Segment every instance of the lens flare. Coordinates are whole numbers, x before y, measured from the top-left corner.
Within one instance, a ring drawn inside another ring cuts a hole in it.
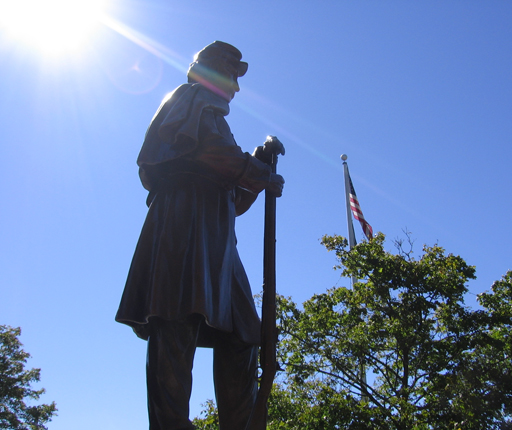
[[[0,27],[6,36],[14,42],[20,42],[32,46],[45,53],[54,54],[59,54],[76,50],[82,47],[94,28],[100,21],[105,4],[104,0],[18,0],[14,1],[4,0],[0,4]]]

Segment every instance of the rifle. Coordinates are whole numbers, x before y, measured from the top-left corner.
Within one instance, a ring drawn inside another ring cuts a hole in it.
[[[265,430],[268,416],[267,403],[273,384],[274,378],[277,370],[276,349],[278,337],[276,323],[276,271],[275,266],[276,244],[276,197],[266,190],[265,195],[264,253],[263,286],[260,366],[262,373],[259,379],[259,388],[254,406],[245,430]],[[276,173],[277,155],[281,152],[284,156],[284,148],[277,138],[268,135],[265,145],[264,152],[271,151],[271,163],[272,173]]]

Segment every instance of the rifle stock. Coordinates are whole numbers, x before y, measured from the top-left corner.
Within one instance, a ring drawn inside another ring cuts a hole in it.
[[[275,267],[276,241],[275,237],[276,229],[276,198],[265,190],[265,215],[264,238],[264,260],[262,314],[260,365],[262,372],[257,396],[246,430],[265,430],[268,416],[267,403],[270,394],[277,369],[276,354],[277,339],[276,316],[276,271]],[[274,154],[272,160],[272,172],[276,174],[277,154]]]

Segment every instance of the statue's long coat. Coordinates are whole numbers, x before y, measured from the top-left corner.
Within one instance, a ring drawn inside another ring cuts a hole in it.
[[[200,84],[186,84],[179,87],[165,99],[150,124],[138,160],[142,184],[151,192],[148,198],[149,210],[137,245],[116,319],[131,326],[140,337],[147,339],[149,317],[158,317],[170,320],[178,319],[195,313],[204,315],[206,323],[199,343],[209,345],[208,327],[235,333],[245,342],[255,344],[259,342],[260,322],[256,312],[249,283],[236,248],[235,216],[248,208],[258,194],[269,182],[270,168],[239,148],[234,140],[224,116],[229,113],[229,104]]]

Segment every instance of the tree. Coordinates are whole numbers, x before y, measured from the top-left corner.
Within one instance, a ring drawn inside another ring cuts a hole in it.
[[[25,370],[25,365],[30,355],[22,349],[22,345],[18,339],[21,333],[20,329],[0,324],[0,429],[23,430],[47,430],[46,424],[57,411],[55,401],[50,404],[32,405],[25,402],[37,401],[45,391],[43,388],[37,390],[31,389],[31,384],[40,380],[40,369],[34,368],[30,370]]]
[[[219,430],[218,412],[214,400],[209,399],[204,403],[200,405],[204,408],[201,414],[204,417],[197,417],[193,419],[193,424],[197,430]]]
[[[284,404],[289,406],[306,398],[309,402],[304,414],[295,408],[288,416],[295,416],[295,427],[280,426],[288,429],[304,427],[311,429],[345,428],[406,429],[494,429],[506,428],[511,405],[510,355],[504,349],[510,342],[511,315],[510,274],[500,283],[495,283],[493,293],[479,296],[484,310],[472,311],[463,304],[467,281],[475,278],[475,269],[458,256],[447,254],[440,246],[424,247],[420,259],[413,258],[412,247],[405,251],[403,242],[397,243],[398,255],[384,250],[384,236],[380,234],[373,239],[359,244],[350,251],[345,239],[338,236],[325,236],[322,241],[327,249],[336,253],[343,276],[359,280],[351,288],[339,287],[314,296],[299,309],[292,300],[283,298],[280,303],[281,318],[280,327],[281,338],[280,357],[285,369],[280,399],[283,403],[283,394],[298,393]],[[328,404],[324,417],[338,416],[336,423],[319,420],[311,425],[306,424],[317,407]],[[279,424],[283,423],[283,408],[273,410],[272,420]],[[503,304],[503,297],[508,297],[508,306]],[[329,391],[338,396],[328,396]]]
[[[493,284],[490,292],[481,293],[477,299],[484,309],[475,313],[475,319],[479,322],[474,329],[474,350],[472,354],[465,354],[461,363],[458,379],[453,390],[459,393],[454,405],[467,413],[471,420],[485,415],[490,422],[492,416],[497,416],[500,424],[500,429],[512,429],[512,422],[506,419],[512,417],[512,271],[508,271],[501,279]]]
[[[336,252],[340,274],[355,281],[351,287],[337,287],[312,297],[300,307],[289,298],[280,297],[278,309],[280,338],[278,356],[282,370],[269,401],[269,430],[383,429],[390,430],[458,429],[463,430],[498,429],[503,430],[512,428],[509,420],[512,413],[512,271],[493,284],[491,292],[483,293],[478,298],[483,309],[472,310],[463,303],[468,281],[475,278],[475,268],[469,265],[459,256],[448,254],[439,246],[424,246],[420,256],[414,258],[411,240],[396,242],[398,252],[394,254],[384,249],[384,235],[380,234],[370,241],[360,243],[350,250],[346,240],[339,236],[325,236],[321,242],[328,250]],[[215,430],[216,427],[203,426],[203,430]]]

